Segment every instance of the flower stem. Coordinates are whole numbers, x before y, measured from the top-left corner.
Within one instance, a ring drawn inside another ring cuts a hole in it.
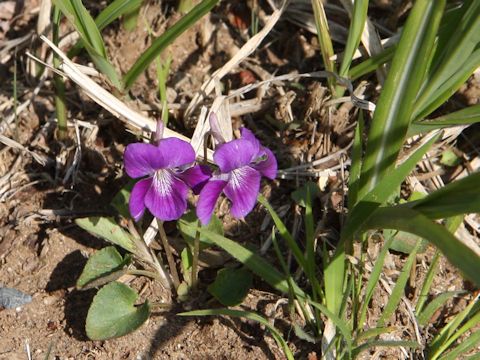
[[[200,232],[198,229],[199,225],[200,227],[200,223],[201,222],[197,221],[197,228],[195,237],[194,241],[193,256],[192,260],[191,277],[191,283],[192,289],[196,289],[196,288],[198,284],[198,263],[200,247]]]
[[[58,129],[57,136],[59,141],[64,141],[68,139],[67,118],[66,102],[65,93],[65,85],[63,79],[58,75],[54,75],[55,93],[55,99],[56,115],[58,123]],[[61,16],[61,12],[57,6],[54,6],[53,19],[52,35],[54,44],[58,45],[59,39],[59,32]],[[59,67],[61,62],[59,57],[55,52],[53,58],[53,64],[55,68]]]
[[[157,219],[158,223],[159,232],[166,255],[173,281],[175,288],[177,289],[180,284],[179,276],[178,273],[173,256],[163,225],[163,221]]]

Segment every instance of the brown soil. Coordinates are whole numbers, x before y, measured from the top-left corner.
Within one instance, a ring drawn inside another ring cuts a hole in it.
[[[123,148],[135,139],[120,122],[94,104],[69,83],[67,89],[70,117],[96,125],[99,131],[82,128],[82,156],[78,173],[62,184],[66,170],[72,162],[75,150],[74,143],[61,144],[55,140],[54,128],[48,121],[54,114],[53,87],[49,83],[19,117],[16,129],[7,129],[6,134],[49,160],[43,166],[27,154],[2,145],[0,151],[0,286],[15,288],[34,297],[30,303],[16,309],[0,309],[0,359],[26,359],[28,343],[33,359],[43,359],[51,348],[50,359],[281,359],[285,356],[266,330],[258,324],[243,320],[224,318],[183,318],[174,315],[178,312],[213,304],[205,295],[193,304],[181,304],[171,311],[155,314],[137,331],[121,338],[105,341],[88,341],[84,330],[86,314],[96,290],[79,291],[74,286],[89,255],[107,244],[76,227],[71,220],[80,215],[109,214],[108,202],[128,180],[121,169]],[[293,89],[273,100],[267,114],[276,118],[265,121],[265,112],[234,119],[236,128],[243,120],[253,129],[263,131],[262,140],[274,149],[283,168],[320,158],[347,145],[352,136],[348,107],[334,114],[335,128],[320,122],[317,129],[322,140],[310,147],[309,140],[314,129],[313,121],[292,124],[286,110],[293,99],[292,110],[300,118],[321,117],[326,114],[314,95],[319,88],[308,83],[304,90]],[[243,6],[222,5],[179,38],[169,49],[173,59],[168,87],[169,101],[185,106],[207,77],[233,55],[244,42],[250,14]],[[251,63],[226,79],[225,86],[237,87],[262,76],[261,68],[273,73],[313,71],[320,67],[315,36],[283,22],[277,29],[275,46],[260,50]],[[272,317],[300,358],[315,359],[315,346],[296,339],[282,308],[272,310],[279,297],[257,279],[256,290],[252,290],[241,307]],[[115,66],[124,72],[151,42],[150,37],[141,24],[131,32],[125,31],[119,23],[104,31],[108,50]],[[258,209],[244,222],[234,220],[224,213],[225,202],[218,207],[228,235],[257,248],[269,236],[260,229],[265,213]],[[129,105],[154,117],[160,116],[155,71],[152,66],[132,89]],[[37,0],[26,0],[24,7],[7,32],[2,29],[5,24],[0,15],[0,41],[17,38],[35,29]],[[159,34],[178,19],[178,15],[169,13],[154,0],[143,10],[140,22],[147,21],[154,34]],[[13,107],[1,105],[12,101],[13,59],[0,64],[0,76],[9,80],[0,85],[0,114],[9,115]],[[27,59],[21,48],[18,58],[18,84],[19,102],[27,100],[38,81],[27,74]],[[434,283],[437,291],[461,289],[466,286],[456,272],[444,261]],[[290,193],[295,184],[286,181],[275,183],[266,189],[276,206],[291,204]],[[318,201],[318,208],[327,204],[333,208],[341,207],[340,179],[330,179],[332,191]],[[414,331],[402,307],[391,322],[399,326],[398,337],[414,339]],[[377,289],[369,319],[375,324],[388,297],[384,289]],[[172,113],[171,126],[190,136],[196,124],[182,121],[181,111]],[[405,255],[395,254],[389,259],[388,278],[395,280],[405,260]],[[417,294],[426,270],[421,261],[429,262],[431,252],[419,257],[415,284],[410,293]],[[323,217],[329,231],[339,227],[339,213],[334,209]],[[467,85],[465,103],[473,103],[479,88],[478,82]],[[285,215],[288,224],[299,219],[292,204]],[[400,355],[393,350],[376,354],[385,358],[395,358]],[[387,26],[399,20],[389,12]],[[154,286],[145,281],[134,284],[137,288]],[[74,61],[84,63],[87,58],[81,55]],[[26,44],[33,49],[39,45],[32,42]],[[96,2],[85,2],[95,10]],[[211,281],[209,272],[205,272],[204,278]],[[143,296],[155,291],[149,288]],[[376,12],[386,12],[379,7]]]

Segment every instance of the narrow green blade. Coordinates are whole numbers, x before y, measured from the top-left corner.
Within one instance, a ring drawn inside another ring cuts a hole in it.
[[[424,238],[438,248],[451,263],[455,266],[470,280],[475,284],[480,285],[480,257],[448,231],[445,227],[431,220],[420,212],[405,207],[397,206],[395,207],[386,207],[378,208],[363,226],[364,230],[371,229],[396,229],[414,234]]]
[[[155,39],[151,45],[136,61],[124,77],[125,88],[129,89],[137,78],[141,75],[160,53],[169,45],[181,34],[193,25],[197,21],[206,14],[217,4],[219,0],[204,0],[194,8],[170,28],[164,32],[161,36]]]
[[[397,156],[402,147],[411,119],[413,104],[422,83],[434,44],[435,37],[445,4],[445,0],[436,1],[424,0],[418,0],[412,9],[402,33],[390,70],[376,108],[368,138],[367,148],[361,178],[361,191],[366,192],[370,190],[394,167]]]
[[[259,323],[266,327],[271,333],[277,343],[282,349],[284,353],[288,360],[294,360],[293,355],[288,345],[281,335],[279,331],[273,326],[266,319],[259,315],[255,313],[247,311],[230,309],[207,309],[203,310],[197,310],[176,314],[182,316],[204,316],[221,315],[234,317],[245,318]]]

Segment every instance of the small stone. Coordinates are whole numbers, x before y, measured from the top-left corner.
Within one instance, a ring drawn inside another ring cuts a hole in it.
[[[58,298],[55,296],[52,295],[48,296],[43,299],[43,303],[48,306],[50,306],[54,304],[58,301]]]

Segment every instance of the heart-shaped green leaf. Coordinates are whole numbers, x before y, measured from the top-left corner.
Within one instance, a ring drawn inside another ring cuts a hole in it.
[[[77,281],[77,287],[81,288],[92,281],[107,275],[111,274],[111,273],[120,269],[129,262],[130,258],[129,257],[123,258],[114,246],[109,246],[94,253],[88,260],[80,276]]]
[[[92,340],[104,340],[122,336],[134,331],[139,327],[148,319],[150,312],[148,301],[138,307],[134,305],[139,295],[135,291],[126,285],[118,282],[112,282],[103,287],[94,298],[87,315],[86,324],[86,332],[88,337]]]
[[[226,306],[234,306],[240,304],[246,296],[252,284],[252,274],[248,269],[244,268],[238,269],[226,268],[218,271],[216,279],[208,288],[208,291],[221,303]]]

